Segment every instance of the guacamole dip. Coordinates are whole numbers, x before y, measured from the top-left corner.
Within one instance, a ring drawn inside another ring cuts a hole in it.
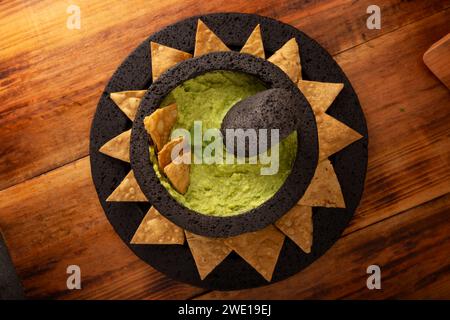
[[[262,204],[274,195],[282,185],[290,172],[297,152],[297,136],[295,132],[282,140],[279,146],[279,169],[277,173],[272,175],[261,175],[260,170],[264,165],[260,163],[230,164],[198,164],[192,163],[190,169],[190,184],[187,192],[183,195],[178,193],[161,173],[156,160],[155,151],[151,148],[151,159],[155,171],[162,184],[176,200],[185,206],[193,210],[206,215],[225,216],[235,215],[252,209]],[[204,74],[185,82],[173,90],[164,100],[163,105],[176,102],[178,110],[178,119],[172,130],[179,128],[186,129],[192,133],[195,121],[202,121],[203,130],[211,128],[220,128],[222,120],[227,112],[236,102],[266,89],[264,85],[256,78],[242,73],[226,71],[216,71]]]

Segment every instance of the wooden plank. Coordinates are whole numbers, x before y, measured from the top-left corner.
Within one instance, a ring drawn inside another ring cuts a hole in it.
[[[366,191],[361,207],[347,232],[360,229],[409,208],[448,192],[449,179],[447,170],[449,162],[448,145],[448,93],[420,62],[421,54],[446,31],[450,11],[445,11],[340,54],[336,58],[349,76],[358,93],[367,116],[370,134],[370,159]],[[28,295],[32,297],[85,298],[185,298],[201,292],[197,289],[170,281],[137,259],[115,235],[103,215],[91,182],[88,159],[84,158],[52,172],[0,192],[0,223]],[[87,118],[91,111],[79,105],[80,111],[69,112],[77,108],[77,104],[68,102],[63,111],[54,106],[45,112],[36,109],[26,120],[21,128],[20,116],[16,122],[25,144],[30,144],[28,136],[33,138],[53,131],[48,126],[39,130],[38,119],[63,119],[61,126],[73,130],[83,121],[78,115],[84,111]],[[69,292],[65,288],[65,269],[69,263],[87,265],[83,273],[86,281],[84,290]],[[65,152],[76,157],[72,144],[65,144],[63,152],[54,154],[50,152],[59,142],[49,141],[43,147],[38,138],[36,144],[48,153],[48,162]],[[29,150],[24,147],[21,162],[30,158],[33,152],[39,152],[38,148]],[[77,147],[88,139],[79,130]],[[73,141],[73,133],[69,129],[62,140]],[[25,106],[5,114],[19,114],[29,107]],[[33,162],[28,161],[30,172],[37,172]],[[10,137],[18,136],[12,124]],[[91,93],[85,102],[92,100],[98,93]],[[70,98],[77,99],[81,92],[75,92]],[[0,133],[8,124],[5,120],[0,127]],[[449,290],[445,282],[440,290]]]
[[[332,53],[342,51],[416,20],[442,10],[450,5],[450,0],[411,1],[391,0],[382,4],[383,20],[381,30],[367,30],[365,25],[366,9],[371,1],[313,1],[309,2],[273,1],[256,1],[243,3],[239,1],[225,1],[215,3],[190,0],[181,2],[175,0],[146,2],[139,1],[129,2],[79,1],[82,18],[82,30],[68,30],[66,26],[66,1],[13,2],[1,2],[0,7],[0,19],[2,27],[2,37],[0,41],[0,99],[2,103],[0,107],[0,190],[87,155],[88,151],[88,137],[91,119],[101,92],[110,76],[124,57],[148,35],[164,26],[185,17],[200,13],[214,12],[219,8],[223,11],[255,12],[282,20],[304,30],[319,41]]]
[[[365,190],[361,205],[347,233],[371,224],[395,213],[406,210],[436,197],[450,192],[450,128],[448,124],[450,120],[450,91],[436,79],[422,62],[422,56],[429,46],[449,31],[450,9],[366,43],[336,56],[337,61],[349,77],[359,97],[367,119],[369,132],[369,162]]]
[[[353,1],[349,0],[317,1],[301,1],[293,2],[287,0],[283,2],[287,6],[268,8],[267,15],[277,17],[297,27],[315,39],[331,53],[335,54],[390,32],[408,24],[412,23],[450,7],[450,1],[446,0],[440,1],[408,1],[388,0],[375,2],[368,0]],[[381,14],[381,29],[369,30],[366,26],[366,21],[369,16],[366,12],[369,5],[379,5]]]
[[[425,53],[423,57],[424,62],[437,78],[441,80],[450,90],[450,33],[449,33],[437,42],[432,45]]]
[[[136,257],[120,239],[107,220],[100,205],[90,178],[89,158],[87,157],[63,167],[0,192],[0,225],[18,273],[25,289],[25,293],[29,298],[100,299],[181,299],[190,297],[201,292],[201,289],[173,281],[153,269]],[[66,286],[66,268],[73,264],[80,266],[82,278],[82,290],[69,291]]]
[[[450,296],[450,229],[450,221],[448,217],[450,202],[449,194],[396,216],[341,238],[325,255],[302,272],[288,279],[275,284],[260,288],[228,292],[213,291],[197,298],[204,299],[344,299],[429,298],[444,299]],[[366,285],[368,275],[366,271],[368,266],[375,264],[381,268],[381,290],[369,290]]]

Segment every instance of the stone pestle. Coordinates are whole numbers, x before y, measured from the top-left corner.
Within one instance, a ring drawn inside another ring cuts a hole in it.
[[[274,88],[263,91],[238,102],[228,111],[223,120],[221,126],[221,131],[227,151],[239,157],[246,156],[244,157],[254,156],[267,150],[274,144],[285,138],[296,129],[301,116],[300,108],[299,104],[306,102],[297,100],[292,93],[283,89]],[[278,130],[278,140],[276,134],[273,130]],[[239,148],[239,143],[244,143],[243,147]],[[266,134],[260,129],[266,129]]]

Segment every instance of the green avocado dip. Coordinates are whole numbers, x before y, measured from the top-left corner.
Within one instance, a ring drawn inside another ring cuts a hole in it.
[[[270,166],[269,164],[255,163],[236,164],[236,161],[231,164],[197,164],[193,162],[190,166],[190,184],[187,192],[183,195],[177,192],[170,183],[161,173],[156,160],[155,151],[151,147],[151,160],[155,171],[162,184],[175,199],[185,206],[193,210],[206,215],[223,216],[232,216],[257,207],[272,197],[280,188],[289,174],[296,156],[297,148],[297,134],[296,131],[279,143],[279,167],[278,172],[272,175],[261,175],[260,168]],[[254,77],[243,73],[226,71],[214,71],[196,77],[183,83],[172,91],[165,99],[161,105],[165,105],[176,102],[178,110],[178,116],[177,121],[172,131],[181,128],[190,131],[192,138],[194,127],[194,121],[202,121],[203,132],[210,128],[220,128],[222,120],[229,109],[237,102],[266,89],[263,83]],[[226,151],[224,147],[223,155],[224,159]]]

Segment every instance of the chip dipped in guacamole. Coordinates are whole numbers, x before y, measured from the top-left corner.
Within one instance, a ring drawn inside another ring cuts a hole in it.
[[[261,175],[261,168],[271,165],[261,163],[258,158],[255,165],[249,161],[244,164],[237,163],[237,159],[231,164],[227,161],[211,164],[191,162],[190,170],[190,184],[185,194],[178,193],[159,168],[155,149],[151,147],[151,160],[158,178],[174,199],[190,209],[206,215],[223,216],[229,216],[236,215],[257,207],[272,197],[280,188],[290,173],[294,162],[297,150],[297,135],[295,131],[289,136],[279,143],[278,169],[276,173],[271,175]],[[162,106],[176,103],[178,110],[177,120],[172,129],[172,133],[178,129],[184,129],[190,132],[193,141],[194,131],[198,129],[198,124],[200,120],[202,133],[211,128],[219,129],[225,115],[232,106],[239,101],[266,89],[263,83],[254,77],[243,73],[227,71],[214,71],[196,77],[183,83],[172,91],[163,101]],[[193,157],[202,157],[201,152],[192,152]],[[201,149],[206,148],[210,141],[205,141]],[[223,148],[223,157],[230,157]]]

